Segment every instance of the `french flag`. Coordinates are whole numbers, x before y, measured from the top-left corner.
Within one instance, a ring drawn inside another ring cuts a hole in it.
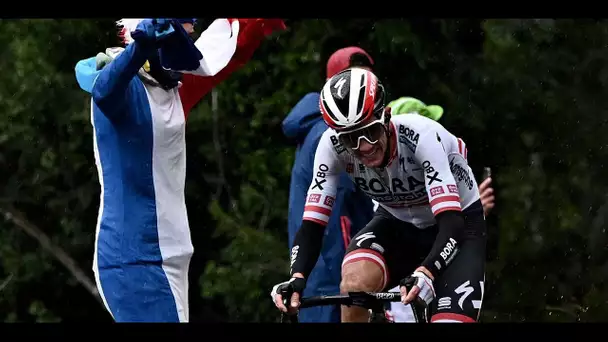
[[[204,30],[196,41],[190,39],[187,32],[179,25],[174,25],[176,36],[171,38],[167,45],[160,49],[160,60],[164,68],[184,73],[181,86],[179,91],[185,115],[213,88],[249,61],[255,51],[266,37],[277,31],[286,29],[284,21],[280,19],[252,18],[225,18],[215,20]]]

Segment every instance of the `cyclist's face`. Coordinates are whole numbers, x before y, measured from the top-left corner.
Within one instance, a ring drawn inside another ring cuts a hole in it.
[[[353,151],[356,157],[365,165],[369,167],[377,167],[382,164],[387,146],[387,141],[386,126],[380,123],[377,123],[378,127],[372,127],[377,129],[377,141],[373,144],[369,142],[364,138],[359,140],[359,148]]]

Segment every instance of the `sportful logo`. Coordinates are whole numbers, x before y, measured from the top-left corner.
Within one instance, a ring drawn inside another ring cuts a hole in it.
[[[437,300],[438,307],[437,310],[446,310],[451,308],[451,298],[449,297],[443,297]]]

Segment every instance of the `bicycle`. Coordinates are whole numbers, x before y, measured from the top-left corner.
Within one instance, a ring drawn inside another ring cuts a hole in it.
[[[301,298],[300,303],[300,309],[309,307],[334,305],[358,306],[368,309],[370,313],[369,323],[393,323],[386,318],[385,311],[386,311],[385,304],[392,302],[399,302],[402,295],[398,292],[361,292],[349,292],[345,294],[324,296],[317,296]],[[418,297],[416,300],[410,304],[411,306],[417,323],[429,323],[429,312],[427,304]],[[285,323],[284,320],[285,316],[289,317],[291,323],[299,323],[297,313],[292,315],[281,313],[281,323]],[[290,291],[281,291],[286,305],[287,305],[287,299],[291,297]]]

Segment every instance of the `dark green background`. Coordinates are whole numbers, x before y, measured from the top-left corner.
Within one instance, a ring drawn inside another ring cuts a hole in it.
[[[376,69],[393,99],[402,96],[413,96],[445,108],[442,124],[467,142],[469,159],[478,178],[484,166],[493,167],[497,204],[489,219],[492,236],[482,321],[598,321],[608,319],[607,291],[608,261],[605,221],[608,215],[604,166],[608,152],[606,125],[608,66],[608,22],[591,20],[354,20],[287,20],[288,30],[271,36],[256,52],[252,61],[217,88],[218,108],[214,114],[209,95],[190,115],[187,130],[188,157],[187,201],[195,250],[191,273],[191,321],[275,321],[278,317],[268,294],[272,285],[285,279],[288,269],[286,226],[288,190],[294,149],[282,135],[280,124],[288,111],[307,92],[320,90],[325,60],[335,49],[356,43],[369,51],[378,63]],[[76,62],[117,43],[114,20],[0,20],[0,170],[0,321],[41,321],[110,320],[110,316],[83,284],[92,281],[91,263],[99,197],[99,186],[93,156],[89,97],[77,86],[73,70]],[[72,258],[84,276],[81,284],[58,258],[62,250]]]

